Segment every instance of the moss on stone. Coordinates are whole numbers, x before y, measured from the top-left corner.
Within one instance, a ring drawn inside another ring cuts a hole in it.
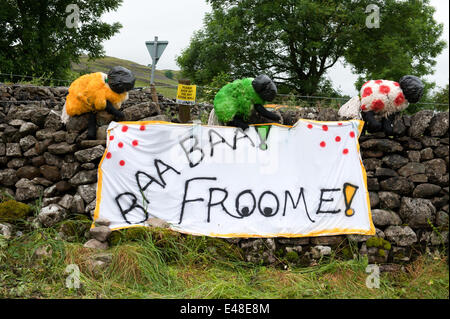
[[[381,246],[382,242],[382,238],[376,237],[377,236],[369,238],[366,242],[366,246],[369,248],[372,247],[377,247]]]
[[[66,220],[60,223],[59,230],[61,232],[66,236],[66,240],[69,241],[73,241],[84,240],[86,236],[85,236],[91,225],[91,221],[87,218],[85,219],[80,219]]]
[[[381,248],[385,250],[390,250],[391,248],[391,244],[386,240],[382,238],[374,236],[374,237],[369,238],[366,242],[366,246],[369,248],[372,247]]]
[[[117,231],[112,231],[108,239],[111,246],[114,246],[118,244],[122,241],[123,235],[120,231],[121,230],[115,230]]]
[[[0,222],[6,222],[13,223],[20,220],[24,220],[31,212],[31,207],[26,204],[13,200],[9,200],[4,202],[0,203]]]
[[[89,221],[87,222],[92,223],[92,221],[88,216],[81,214],[76,214],[75,216],[74,214],[74,218],[75,220],[84,221]]]
[[[281,248],[280,248],[275,251],[275,255],[278,257],[282,257],[284,254],[284,250]]]
[[[394,259],[400,260],[406,257],[404,253],[402,252],[404,251],[398,251],[394,254],[393,258],[394,256]]]
[[[386,251],[384,249],[380,248],[378,251],[378,255],[381,257],[385,257],[386,255]]]
[[[353,259],[353,253],[351,248],[347,246],[342,249],[342,253],[344,257],[344,258],[349,259]]]
[[[236,245],[228,242],[222,238],[203,236],[190,236],[189,234],[190,239],[188,240],[182,236],[180,238],[176,238],[174,242],[170,243],[173,245],[178,245],[181,241],[187,248],[187,250],[196,251],[202,253],[206,253],[206,255],[211,255],[215,258],[220,258],[225,260],[236,259],[243,259],[243,254],[240,248]],[[173,231],[172,233],[172,240],[173,238]]]
[[[298,253],[294,251],[291,251],[286,253],[286,260],[289,262],[294,263],[298,262],[300,258],[299,257]]]

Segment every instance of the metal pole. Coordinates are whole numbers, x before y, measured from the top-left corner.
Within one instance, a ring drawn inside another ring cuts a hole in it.
[[[151,83],[149,84],[154,84],[154,73],[156,68],[157,60],[157,44],[158,38],[156,35],[154,41],[154,55],[152,67],[151,74]]]

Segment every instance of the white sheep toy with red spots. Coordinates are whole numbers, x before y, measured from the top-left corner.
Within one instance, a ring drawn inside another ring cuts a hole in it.
[[[423,93],[424,86],[420,79],[412,75],[408,75],[401,78],[399,82],[387,80],[371,80],[365,83],[361,88],[359,96],[353,98],[341,107],[338,114],[343,117],[357,118],[362,119],[366,122],[365,128],[371,133],[382,131],[388,136],[393,136],[393,115],[407,108],[410,103],[417,103],[420,99]],[[375,115],[381,116],[381,122],[376,119]]]

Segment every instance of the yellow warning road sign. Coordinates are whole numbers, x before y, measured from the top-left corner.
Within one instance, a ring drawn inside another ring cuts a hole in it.
[[[196,96],[196,85],[187,85],[179,84],[178,86],[176,102],[178,104],[184,104],[193,105],[195,104]]]

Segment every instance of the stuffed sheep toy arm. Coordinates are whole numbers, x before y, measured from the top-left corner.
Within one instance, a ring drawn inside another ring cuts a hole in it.
[[[100,72],[83,75],[74,81],[69,88],[69,93],[66,100],[62,114],[62,122],[67,123],[70,117],[88,113],[90,113],[88,125],[88,139],[96,139],[96,112],[104,110],[115,116],[117,120],[122,120],[124,117],[123,113],[119,110],[121,106],[128,98],[128,91],[134,87],[135,82],[135,78],[131,71],[122,67],[118,66],[113,68],[106,74]]]
[[[397,82],[386,80],[371,80],[367,82],[361,87],[360,96],[353,98],[341,107],[339,111],[339,116],[354,118],[362,118],[366,123],[365,128],[371,133],[382,131],[388,136],[393,136],[393,115],[407,108],[410,103],[417,103],[420,99],[423,93],[424,86],[420,79],[411,75],[405,75]],[[381,123],[374,117],[379,114],[382,118]]]
[[[267,110],[263,105],[267,101],[271,101],[275,98],[277,91],[276,85],[267,75],[260,75],[254,79],[248,78],[237,80],[222,87],[216,95],[214,101],[214,110],[218,120],[228,125],[239,127],[245,131],[249,126],[248,121],[253,109],[253,108],[264,117],[277,122],[281,119],[278,115]]]

